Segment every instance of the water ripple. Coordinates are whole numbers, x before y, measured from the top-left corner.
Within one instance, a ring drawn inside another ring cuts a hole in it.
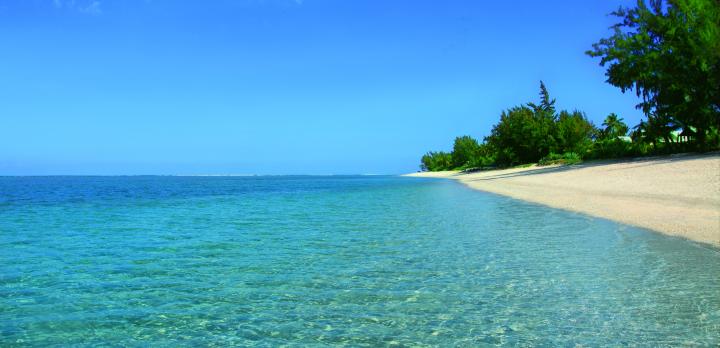
[[[720,255],[717,250],[612,222],[473,191],[450,181],[375,177],[176,178],[168,177],[84,178],[79,177],[0,178],[0,342],[2,346],[102,345],[209,346],[347,345],[352,346],[469,346],[496,345],[519,346],[708,346],[720,344]]]

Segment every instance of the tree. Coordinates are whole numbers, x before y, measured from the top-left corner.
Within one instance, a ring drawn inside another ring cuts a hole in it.
[[[534,123],[532,130],[533,142],[537,149],[541,158],[548,154],[556,144],[554,128],[557,118],[555,106],[555,98],[551,99],[548,91],[543,81],[540,81],[540,95],[541,101],[539,105],[532,103],[527,104],[533,109]]]
[[[584,113],[576,110],[571,113],[566,111],[561,111],[558,116],[555,126],[555,145],[552,152],[559,154],[573,152],[583,157],[592,144],[593,136],[596,131],[595,126],[589,121]]]
[[[496,153],[496,157],[498,164],[507,166],[525,163],[529,163],[537,161],[545,155],[544,150],[537,147],[538,139],[538,133],[534,128],[536,124],[533,111],[529,108],[525,106],[518,106],[503,112],[499,122],[493,128],[490,135],[486,140]]]
[[[458,168],[466,166],[469,162],[473,161],[474,157],[479,155],[480,146],[477,141],[477,140],[469,136],[463,136],[455,138],[452,154],[452,164],[453,168]]]
[[[422,156],[421,161],[421,170],[426,171],[438,171],[447,170],[451,169],[452,165],[452,159],[451,154],[444,152],[433,152],[431,151]]]
[[[607,116],[603,122],[602,126],[604,127],[601,132],[602,139],[614,139],[621,136],[625,136],[628,131],[628,126],[623,121],[623,119],[618,117],[615,113],[612,113]]]
[[[653,149],[658,150],[658,139],[662,139],[667,146],[671,144],[670,132],[678,127],[669,120],[658,115],[650,114],[647,119],[642,121],[635,127],[635,131],[633,133],[633,141],[641,141],[653,144]]]
[[[528,106],[532,108],[536,114],[543,114],[552,118],[555,114],[555,109],[554,105],[556,100],[550,98],[549,93],[543,81],[540,81],[540,90],[541,104],[537,105],[533,103],[528,103]]]
[[[494,126],[490,136],[486,138],[489,145],[495,150],[496,160],[498,164],[507,166],[516,164],[533,163],[547,155],[555,146],[554,130],[556,118],[554,105],[555,100],[550,98],[548,91],[541,80],[540,85],[540,104],[529,103],[526,105],[515,107],[503,112],[499,123]]]
[[[628,131],[628,126],[624,123],[622,118],[618,117],[615,113],[610,113],[605,119],[602,124],[603,128],[598,131],[599,135],[592,147],[590,157],[599,158],[614,158],[625,157],[631,155],[633,150],[632,143],[620,138],[626,135]]]
[[[706,132],[720,127],[720,2],[716,0],[650,0],[649,7],[644,0],[638,0],[636,8],[621,8],[612,13],[622,20],[613,27],[614,33],[611,37],[598,41],[587,54],[593,57],[601,57],[600,66],[608,66],[606,74],[608,83],[618,87],[623,91],[634,90],[643,101],[638,105],[653,122],[666,121],[666,127],[654,127],[667,133],[658,136],[668,139],[674,125],[680,124],[696,128],[697,146],[703,149],[706,145]]]
[[[494,166],[496,162],[495,158],[495,154],[491,146],[486,143],[480,143],[478,148],[474,155],[470,160],[465,166],[467,168],[483,168],[490,167]]]

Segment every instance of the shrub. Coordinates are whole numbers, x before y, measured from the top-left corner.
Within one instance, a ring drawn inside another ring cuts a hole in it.
[[[562,164],[567,165],[580,163],[582,161],[581,156],[574,152],[567,152],[563,154],[558,154],[552,153],[539,160],[538,165],[545,166],[545,165]]]
[[[589,157],[595,159],[621,158],[623,157],[634,156],[633,143],[619,138],[612,139],[598,140],[594,143]]]

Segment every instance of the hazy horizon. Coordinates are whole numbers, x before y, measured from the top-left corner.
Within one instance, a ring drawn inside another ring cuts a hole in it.
[[[92,175],[305,174],[397,174],[417,171],[420,156],[428,150],[450,150],[454,136],[467,134],[482,140],[504,109],[538,99],[538,81],[544,80],[559,109],[583,110],[597,126],[612,111],[633,127],[643,114],[634,108],[639,99],[605,83],[604,69],[583,53],[607,34],[615,20],[606,15],[619,6],[633,5],[633,1],[544,2],[516,1],[499,3],[415,1],[351,1],[295,0],[183,2],[134,0],[130,1],[38,0],[0,4],[0,54],[4,58],[0,70],[0,175]]]

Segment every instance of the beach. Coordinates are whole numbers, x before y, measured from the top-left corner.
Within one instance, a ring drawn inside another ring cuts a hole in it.
[[[720,247],[720,153],[702,155],[679,155],[621,161],[600,161],[568,166],[535,166],[498,170],[491,170],[464,174],[454,171],[413,173],[406,176],[454,179],[472,188],[558,208],[604,218],[670,235]]]

